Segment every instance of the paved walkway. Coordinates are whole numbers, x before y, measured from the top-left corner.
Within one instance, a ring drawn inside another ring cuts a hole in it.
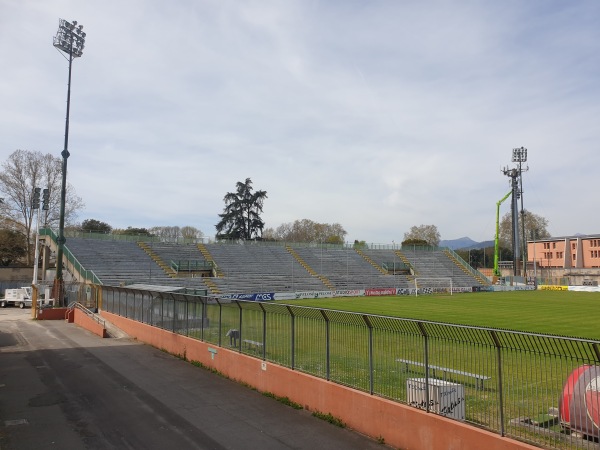
[[[309,412],[295,410],[257,392],[126,337],[102,339],[74,325],[61,321],[32,321],[29,310],[0,309],[0,450],[43,449],[188,449],[379,449],[387,448],[372,440],[346,429],[339,428],[311,416]]]

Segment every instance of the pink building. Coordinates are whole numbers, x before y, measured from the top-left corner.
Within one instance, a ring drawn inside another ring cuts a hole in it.
[[[600,235],[576,235],[578,236],[557,237],[542,239],[538,241],[528,241],[527,246],[527,252],[528,266],[533,267],[535,260],[535,265],[539,268],[578,269],[595,269],[600,268]]]

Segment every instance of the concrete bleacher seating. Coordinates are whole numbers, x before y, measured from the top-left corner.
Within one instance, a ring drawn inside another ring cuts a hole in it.
[[[175,278],[166,273],[137,242],[83,238],[68,238],[66,246],[86,270],[92,270],[104,284],[117,285],[136,283],[209,289],[216,287],[221,294],[271,292],[317,291],[335,289],[401,288],[414,287],[413,277],[405,273],[393,273],[382,269],[382,263],[388,264],[393,261],[409,262],[418,277],[425,278],[451,277],[455,286],[474,286],[482,284],[441,250],[422,250],[362,249],[358,251],[350,247],[294,244],[287,249],[285,245],[269,243],[212,243],[203,245],[217,265],[222,276],[205,278],[200,276]],[[151,242],[146,245],[166,263],[173,261],[207,261],[195,244],[186,244]]]
[[[406,277],[385,275],[372,265],[352,248],[343,248],[327,246],[314,246],[312,247],[300,247],[294,248],[298,255],[318,273],[326,278],[338,289],[390,288],[395,287],[408,287]]]
[[[172,242],[150,242],[146,245],[150,251],[156,255],[170,267],[172,261],[177,264],[181,263],[184,265],[190,261],[199,261],[206,262],[205,258],[199,250],[196,244],[190,243],[180,244]]]
[[[462,268],[449,258],[447,254],[442,250],[426,250],[402,249],[401,253],[410,261],[415,272],[415,276],[422,278],[434,278],[447,277],[452,278],[453,286],[458,287],[465,287],[480,286],[483,284],[473,276],[465,272]]]
[[[134,242],[102,240],[79,238],[68,238],[66,246],[70,251],[87,270],[92,270],[104,284],[117,285],[142,282],[152,284],[174,285],[173,280]]]
[[[273,292],[284,292],[300,290],[324,290],[328,288],[318,278],[314,277],[291,256],[282,245],[264,245],[251,243],[245,244],[215,243],[204,245],[225,276],[211,279],[217,286],[222,293]]]

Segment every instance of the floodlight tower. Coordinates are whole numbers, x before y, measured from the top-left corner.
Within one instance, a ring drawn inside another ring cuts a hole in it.
[[[523,147],[513,149],[512,162],[514,163],[518,163],[519,179],[519,190],[521,213],[522,252],[523,270],[523,277],[526,278],[527,274],[527,251],[525,229],[525,213],[523,205],[523,193],[522,172],[528,170],[527,166],[523,170],[522,163],[527,162],[527,149]]]
[[[57,33],[53,40],[54,47],[68,55],[68,81],[67,102],[64,143],[64,148],[61,154],[63,159],[62,170],[62,180],[59,225],[59,233],[57,241],[56,274],[53,291],[55,300],[61,306],[63,302],[63,259],[64,245],[66,241],[64,234],[65,207],[66,199],[66,190],[67,160],[70,155],[68,149],[70,104],[72,65],[73,59],[77,57],[81,57],[84,48],[86,33],[82,31],[83,25],[78,25],[76,21],[69,22],[63,19],[60,19]]]
[[[512,238],[513,260],[513,275],[517,276],[519,272],[518,267],[520,253],[519,238],[518,213],[519,184],[518,180],[519,176],[519,172],[517,168],[509,169],[506,166],[503,170],[504,175],[508,176],[511,180],[512,200],[511,212],[512,222]]]

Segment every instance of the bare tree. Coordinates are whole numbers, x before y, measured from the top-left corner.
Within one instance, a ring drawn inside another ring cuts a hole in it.
[[[181,235],[180,231],[180,227],[176,226],[156,226],[149,229],[149,232],[154,236],[159,237],[163,241],[172,241],[176,242]]]
[[[441,238],[439,231],[435,225],[422,225],[418,226],[412,226],[409,232],[404,234],[404,241],[411,240],[419,240],[426,241],[428,245],[434,246],[438,246]]]
[[[164,241],[171,241],[175,242],[180,239],[192,240],[202,238],[203,234],[200,230],[194,227],[190,226],[178,227],[180,226],[157,226],[149,228],[149,231],[152,235],[158,237]]]
[[[342,244],[347,233],[340,223],[329,224],[323,223],[318,223],[308,219],[297,220],[292,223],[285,223],[281,225],[276,229],[268,228],[263,237],[273,240],[292,242],[323,243]]]
[[[49,210],[42,210],[40,204],[41,225],[48,227],[54,227],[58,226],[60,211],[60,195],[62,179],[62,160],[49,154],[16,149],[2,165],[2,171],[0,175],[0,192],[4,198],[1,211],[4,217],[14,223],[14,229],[24,235],[27,241],[27,258],[28,264],[32,264],[32,230],[35,215],[32,206],[34,188],[49,189]],[[69,184],[66,189],[65,222],[68,226],[76,217],[77,212],[84,206],[81,198],[77,196],[73,187]]]
[[[191,240],[200,239],[204,236],[201,230],[191,226],[185,226],[181,228],[181,237],[186,240]]]

